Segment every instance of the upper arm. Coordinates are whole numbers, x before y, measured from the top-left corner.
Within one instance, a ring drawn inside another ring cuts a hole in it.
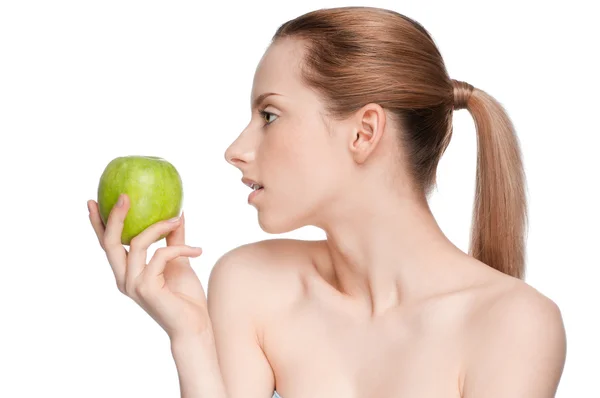
[[[496,398],[505,397],[549,398],[555,396],[566,358],[566,337],[560,310],[556,304],[536,291],[526,291],[501,298],[487,314],[481,328],[476,330],[478,334],[467,361],[463,395],[465,398],[478,397]]]
[[[219,364],[228,396],[232,398],[269,398],[273,395],[274,377],[271,367],[259,343],[257,333],[259,321],[257,309],[261,307],[260,301],[261,294],[256,294],[259,287],[255,263],[258,258],[251,244],[234,249],[227,253],[218,260],[211,272],[207,290],[208,308],[213,329]]]

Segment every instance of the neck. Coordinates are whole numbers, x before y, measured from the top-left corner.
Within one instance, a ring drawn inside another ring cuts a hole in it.
[[[329,213],[330,217],[326,225],[321,225],[327,236],[326,244],[331,261],[332,283],[345,297],[357,302],[362,309],[374,316],[382,314],[391,308],[404,306],[435,293],[442,283],[451,280],[453,272],[452,261],[467,256],[448,240],[436,222],[425,199],[420,200],[390,195],[375,195],[371,194],[345,206],[335,206],[337,210]]]

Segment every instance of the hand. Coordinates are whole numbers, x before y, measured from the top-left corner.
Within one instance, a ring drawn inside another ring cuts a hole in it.
[[[124,203],[120,208],[115,205],[111,211],[105,227],[100,217],[97,203],[92,200],[88,201],[89,218],[102,248],[105,252],[114,273],[119,291],[131,298],[147,312],[167,333],[172,340],[176,336],[204,333],[210,324],[205,292],[197,276],[191,267],[189,257],[197,257],[201,255],[202,249],[185,245],[184,216],[183,212],[178,222],[161,221],[151,225],[131,240],[129,253],[120,242],[124,222],[130,203],[127,195],[123,195]],[[146,265],[147,251],[148,247],[166,233],[166,247],[157,249],[151,260]]]

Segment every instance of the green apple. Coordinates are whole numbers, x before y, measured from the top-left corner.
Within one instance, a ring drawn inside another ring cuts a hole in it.
[[[124,222],[121,238],[121,243],[128,246],[131,240],[152,224],[178,216],[182,208],[183,200],[183,190],[181,177],[175,167],[170,163],[162,158],[151,156],[127,156],[114,158],[106,167],[100,178],[98,189],[98,199],[99,213],[105,226],[110,212],[115,205],[121,193],[127,194],[130,202],[130,206]],[[160,236],[155,242],[165,238],[166,234]]]

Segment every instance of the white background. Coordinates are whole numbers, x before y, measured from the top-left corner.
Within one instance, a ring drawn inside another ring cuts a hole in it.
[[[191,261],[205,286],[215,260],[227,251],[246,242],[274,238],[259,229],[254,208],[245,202],[250,190],[240,182],[241,173],[223,160],[224,151],[246,125],[250,116],[250,91],[255,67],[279,24],[316,8],[355,5],[391,8],[421,22],[433,36],[442,53],[451,76],[489,92],[505,106],[516,127],[521,142],[528,181],[530,217],[527,282],[560,305],[569,338],[567,359],[558,397],[600,397],[600,374],[599,275],[598,147],[600,143],[597,116],[599,86],[597,52],[598,24],[589,2],[389,1],[302,1],[295,4],[278,1],[227,2],[171,1],[11,1],[0,2],[0,206],[1,214],[0,359],[0,397],[178,397],[178,381],[166,334],[139,306],[117,291],[112,273],[88,221],[86,200],[95,199],[98,180],[105,166],[115,157],[138,154],[164,157],[176,166],[184,183],[188,244],[202,246],[205,254]],[[464,109],[454,114],[455,135],[439,166],[439,185],[430,202],[436,218],[452,241],[467,252],[475,178],[476,142],[473,120]],[[321,240],[323,232],[309,227],[277,237]],[[164,247],[164,240],[150,248]]]

